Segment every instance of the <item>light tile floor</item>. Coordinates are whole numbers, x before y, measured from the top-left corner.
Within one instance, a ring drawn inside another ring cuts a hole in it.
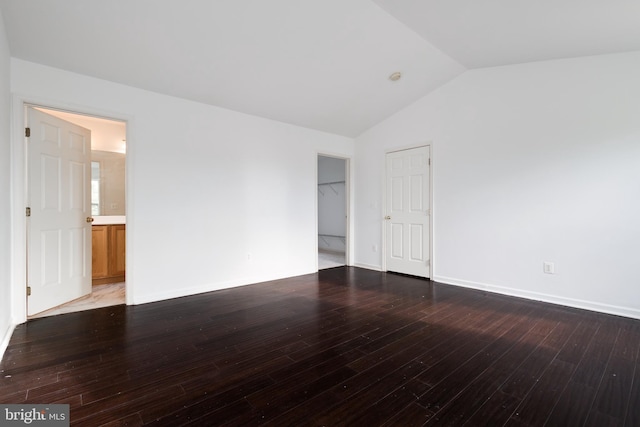
[[[45,311],[41,312],[29,317],[29,319],[38,318],[73,312],[87,310],[121,304],[125,304],[125,282],[120,283],[99,285],[93,286],[91,294]]]

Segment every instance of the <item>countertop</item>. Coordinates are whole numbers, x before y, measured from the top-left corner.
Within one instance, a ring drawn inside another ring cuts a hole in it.
[[[93,225],[103,225],[122,224],[126,224],[126,216],[122,215],[123,216],[93,216],[94,220],[92,224]]]

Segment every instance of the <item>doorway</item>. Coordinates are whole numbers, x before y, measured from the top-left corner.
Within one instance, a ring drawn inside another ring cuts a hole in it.
[[[26,106],[29,127],[34,127],[35,134],[29,136],[29,145],[27,159],[27,194],[28,204],[34,203],[33,198],[34,189],[40,190],[45,198],[56,186],[41,180],[42,185],[32,179],[31,172],[40,161],[32,158],[32,153],[38,150],[37,140],[44,131],[39,126],[50,129],[48,122],[60,127],[73,126],[79,131],[86,130],[90,131],[90,153],[82,162],[77,161],[73,164],[77,172],[74,176],[78,186],[87,187],[82,197],[86,218],[82,218],[75,228],[77,236],[82,234],[84,244],[74,251],[61,251],[49,254],[34,252],[34,231],[40,233],[37,222],[30,218],[27,222],[27,270],[31,293],[27,300],[28,319],[125,303],[125,274],[124,265],[126,238],[125,190],[126,136],[126,122],[36,106]],[[66,279],[59,280],[59,290],[55,292],[56,298],[44,301],[41,294],[36,293],[33,284],[48,285],[32,264],[45,264],[33,261],[35,257],[53,257],[64,258],[63,265],[68,257],[80,259],[85,266],[86,284],[79,286]],[[39,117],[39,123],[31,123],[31,117]]]
[[[348,187],[347,183],[348,171],[347,159],[318,155],[317,176],[318,190],[318,270],[342,266],[347,264],[348,209]]]

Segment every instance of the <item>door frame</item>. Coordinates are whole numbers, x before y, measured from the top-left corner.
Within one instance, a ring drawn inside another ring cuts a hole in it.
[[[314,161],[315,169],[314,190],[315,238],[315,271],[319,271],[318,266],[318,225],[319,221],[318,214],[318,156],[340,159],[345,161],[345,194],[346,198],[345,205],[346,215],[345,224],[346,228],[345,235],[345,265],[352,266],[354,261],[353,234],[354,227],[353,220],[354,217],[352,196],[353,192],[353,177],[352,156],[322,151],[316,151]]]
[[[135,240],[131,238],[131,227],[134,223],[133,208],[134,201],[133,184],[134,144],[131,144],[132,140],[134,121],[132,116],[120,112],[108,111],[92,107],[72,104],[66,102],[14,94],[12,98],[10,147],[11,145],[11,237],[11,319],[13,324],[19,324],[27,321],[27,296],[26,292],[27,280],[27,225],[25,211],[27,204],[27,162],[24,131],[27,121],[26,109],[30,106],[35,106],[121,121],[126,123],[127,150],[125,168],[126,177],[125,179],[127,230],[126,252],[127,278],[125,292],[127,305],[133,304],[133,293],[135,277],[134,250]]]
[[[385,150],[384,155],[384,170],[382,180],[382,186],[381,226],[382,243],[381,244],[381,271],[387,272],[387,240],[386,223],[384,217],[389,214],[386,212],[387,208],[387,155],[391,153],[403,151],[418,148],[429,147],[429,156],[430,160],[429,169],[429,201],[430,205],[429,226],[429,242],[428,244],[430,264],[430,275],[429,279],[433,281],[435,266],[435,257],[433,249],[434,243],[434,237],[433,230],[435,206],[434,207],[433,187],[434,149],[434,145],[432,141],[428,141],[419,145],[404,146],[391,149]]]

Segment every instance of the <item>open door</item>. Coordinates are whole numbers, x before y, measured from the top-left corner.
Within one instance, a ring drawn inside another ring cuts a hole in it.
[[[27,216],[27,281],[29,288],[28,315],[32,315],[91,293],[91,196],[90,189],[91,131],[29,107],[27,114],[27,197],[28,203]]]
[[[387,270],[426,278],[430,277],[430,154],[429,146],[388,153],[386,159],[386,215],[385,219],[386,227],[386,266]]]

